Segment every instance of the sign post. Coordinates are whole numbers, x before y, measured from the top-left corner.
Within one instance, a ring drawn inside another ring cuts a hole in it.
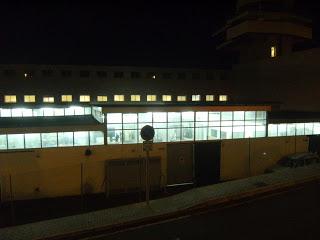
[[[146,190],[145,188],[146,197],[146,201],[147,205],[149,205],[150,193],[150,188],[149,169],[149,163],[150,151],[152,150],[153,140],[153,139],[155,132],[152,126],[147,125],[142,128],[140,133],[141,137],[144,141],[143,142],[143,151],[147,152],[146,153],[145,176],[145,184]]]

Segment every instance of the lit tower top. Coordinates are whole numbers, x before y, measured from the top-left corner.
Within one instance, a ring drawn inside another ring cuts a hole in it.
[[[262,59],[269,57],[274,57],[291,53],[294,49],[295,44],[303,41],[312,39],[312,21],[296,15],[294,9],[295,5],[293,0],[239,0],[237,4],[237,9],[236,16],[228,21],[224,28],[213,35],[221,40],[217,48],[231,50],[238,52],[240,62],[243,62]]]

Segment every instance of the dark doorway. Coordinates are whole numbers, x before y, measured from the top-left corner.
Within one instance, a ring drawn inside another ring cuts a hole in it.
[[[219,140],[214,142],[200,142],[194,144],[194,154],[195,174],[196,182],[197,186],[204,186],[217,183],[220,181],[220,161],[221,143]]]
[[[320,136],[318,135],[311,135],[313,136],[309,136],[309,152],[320,153]]]

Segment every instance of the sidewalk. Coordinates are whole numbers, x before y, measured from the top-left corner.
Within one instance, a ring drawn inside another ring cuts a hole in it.
[[[150,201],[150,207],[144,203],[140,203],[109,209],[78,215],[24,225],[0,229],[0,239],[10,240],[35,239],[42,239],[62,235],[75,233],[81,231],[88,231],[91,229],[105,229],[127,224],[129,225],[135,222],[146,222],[151,219],[155,219],[176,214],[178,212],[191,210],[200,205],[207,204],[223,204],[234,200],[277,189],[293,186],[305,181],[320,180],[320,164],[312,166],[290,169],[275,173],[258,176],[245,179],[228,182],[200,188],[196,188],[173,196],[161,199]]]

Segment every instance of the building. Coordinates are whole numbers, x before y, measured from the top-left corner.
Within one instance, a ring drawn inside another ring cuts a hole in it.
[[[303,151],[317,151],[318,141],[316,135],[320,134],[320,105],[315,100],[319,93],[315,90],[317,86],[317,63],[319,49],[296,51],[298,43],[312,39],[311,21],[293,15],[291,1],[271,1],[243,0],[238,3],[237,16],[229,21],[223,29],[214,35],[221,40],[220,49],[233,53],[239,61],[226,69],[192,69],[102,66],[0,65],[0,106],[0,155],[1,199],[5,201],[11,199],[30,199],[106,192],[108,194],[140,190],[143,185],[142,179],[144,155],[139,130],[146,125],[152,125],[155,129],[154,148],[151,154],[151,185],[155,188],[171,185],[195,183],[199,186],[259,174],[286,154]]]

